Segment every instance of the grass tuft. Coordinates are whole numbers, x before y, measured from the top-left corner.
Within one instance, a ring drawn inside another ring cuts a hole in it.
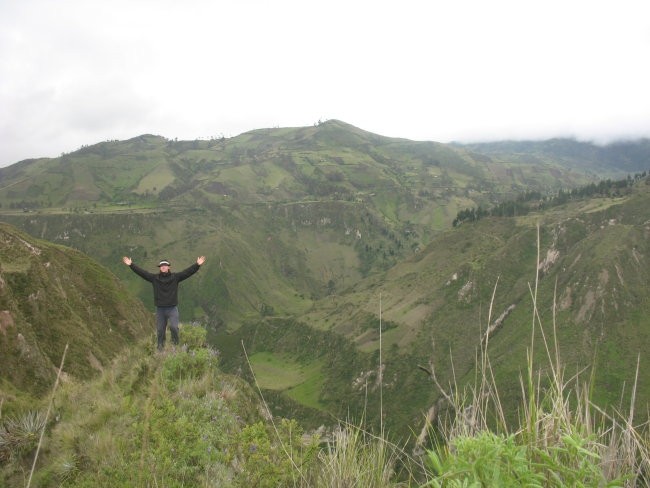
[[[16,417],[8,417],[0,428],[0,459],[16,459],[34,451],[37,447],[41,431],[45,427],[46,419],[45,415],[41,412],[37,411],[29,411],[24,414]]]
[[[373,488],[380,488],[396,486],[392,480],[395,473],[395,467],[399,457],[399,452],[394,446],[380,437],[372,436],[361,428],[346,423],[344,426],[335,430],[332,434],[332,438],[327,447],[319,452],[318,462],[314,476],[316,486],[324,486],[336,488],[342,488],[355,486]]]

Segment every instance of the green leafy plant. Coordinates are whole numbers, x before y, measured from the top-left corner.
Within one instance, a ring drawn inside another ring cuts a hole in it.
[[[272,429],[264,423],[260,422],[244,427],[235,440],[233,447],[236,452],[235,464],[238,472],[237,479],[240,486],[253,486],[263,488],[270,488],[280,486],[291,486],[293,482],[301,479],[301,474],[299,470],[295,470],[294,466],[301,465],[312,457],[314,445],[305,445],[302,440],[302,430],[295,421],[283,419],[279,424],[276,436]]]
[[[474,436],[464,436],[454,439],[450,445],[438,451],[428,451],[427,459],[436,476],[426,486],[438,487],[467,486],[516,486],[543,487],[544,476],[536,470],[528,455],[526,447],[518,443],[514,436],[499,435],[486,431]]]

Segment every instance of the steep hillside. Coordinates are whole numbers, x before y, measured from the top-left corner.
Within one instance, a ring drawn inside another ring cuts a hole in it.
[[[547,337],[551,350],[554,326],[560,354],[569,371],[594,370],[596,400],[607,406],[630,394],[629,382],[633,381],[638,358],[641,374],[637,388],[638,407],[644,411],[650,400],[650,378],[646,373],[650,367],[645,351],[650,345],[650,273],[648,263],[650,252],[650,186],[646,180],[637,184],[630,196],[613,199],[588,199],[522,218],[491,218],[458,227],[435,238],[426,248],[383,273],[359,282],[349,292],[321,300],[299,320],[315,329],[335,332],[354,341],[359,351],[374,354],[376,370],[380,319],[385,361],[384,378],[393,378],[384,386],[384,401],[393,398],[401,410],[410,403],[413,422],[417,408],[423,409],[436,398],[427,376],[417,371],[416,365],[434,365],[442,383],[473,379],[477,349],[489,331],[490,356],[496,377],[504,385],[505,399],[514,400],[519,394],[518,378],[527,364],[526,355],[534,336],[538,363],[544,364],[547,352],[542,337]],[[533,298],[536,292],[537,312],[545,328],[533,331]],[[537,223],[540,227],[539,285],[536,289]],[[345,378],[350,382],[364,374],[361,367]]]
[[[373,269],[384,268],[395,263],[401,255],[410,254],[419,240],[412,234],[400,233],[362,204],[351,202],[289,202],[275,205],[177,209],[173,212],[162,209],[122,214],[52,214],[44,213],[5,215],[5,219],[33,235],[79,249],[108,267],[128,285],[148,306],[152,306],[150,285],[135,276],[120,263],[121,255],[131,255],[140,265],[153,270],[161,258],[170,259],[178,269],[188,265],[200,254],[208,258],[201,273],[181,285],[181,313],[184,320],[201,319],[231,327],[250,317],[264,314],[292,314],[305,312],[313,300],[348,286]]]
[[[489,218],[442,232],[425,248],[386,271],[361,280],[345,291],[320,300],[306,313],[293,320],[260,321],[247,324],[234,339],[220,335],[215,340],[225,346],[243,340],[260,370],[271,372],[262,378],[277,411],[292,410],[317,422],[325,411],[340,416],[365,417],[377,423],[381,399],[388,429],[402,434],[404,426],[422,425],[424,412],[439,401],[440,395],[420,367],[434,367],[441,384],[474,382],[477,352],[489,333],[490,361],[507,410],[520,401],[519,378],[527,366],[527,351],[533,346],[536,363],[542,373],[548,365],[548,351],[558,351],[569,375],[579,371],[594,372],[594,401],[608,407],[629,399],[638,361],[640,369],[636,393],[637,410],[645,412],[650,400],[649,362],[644,352],[650,345],[650,274],[647,261],[650,253],[650,185],[643,179],[625,197],[585,199],[519,218]],[[303,372],[295,377],[278,379],[278,368]],[[534,293],[541,327],[533,325]],[[242,368],[241,360],[228,357],[228,367]],[[379,358],[381,325],[382,367]]]
[[[5,409],[25,392],[37,396],[51,388],[66,345],[69,345],[64,372],[71,377],[87,378],[101,371],[114,356],[127,345],[153,331],[152,318],[139,301],[130,295],[114,275],[80,252],[31,237],[6,224],[0,224],[0,354],[3,366],[0,375],[0,397],[5,403]]]
[[[46,402],[34,402],[18,414],[3,414],[0,424],[0,486],[27,486],[26,478],[32,467],[41,426],[47,426],[30,486],[48,487],[79,486],[253,486],[255,477],[279,473],[286,477],[290,476],[289,461],[271,439],[262,408],[249,385],[238,377],[226,375],[218,369],[218,353],[200,346],[205,337],[205,330],[198,327],[184,327],[181,335],[183,350],[172,354],[152,354],[149,341],[140,341],[127,347],[95,377],[84,381],[69,378],[55,391],[55,413],[45,422]],[[292,424],[296,437],[282,439],[295,442],[300,433],[297,425]],[[275,472],[267,466],[275,462]]]

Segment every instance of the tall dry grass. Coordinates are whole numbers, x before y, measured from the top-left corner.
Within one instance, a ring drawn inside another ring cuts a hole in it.
[[[474,384],[465,388],[453,387],[448,393],[438,382],[433,369],[429,372],[435,384],[449,404],[451,413],[441,424],[442,443],[428,452],[431,469],[428,474],[427,486],[462,486],[466,482],[489,482],[490,476],[497,476],[502,482],[512,475],[514,480],[525,480],[535,486],[650,486],[650,447],[647,423],[635,425],[635,406],[638,365],[630,402],[626,409],[604,409],[593,403],[591,395],[595,371],[588,376],[585,371],[568,376],[560,355],[556,331],[556,308],[554,299],[552,324],[544,324],[538,312],[537,297],[539,277],[536,273],[534,284],[529,286],[532,303],[531,340],[527,355],[527,369],[520,377],[521,395],[519,422],[514,425],[506,421],[506,412],[501,400],[488,353],[489,333],[484,335],[478,355]],[[546,355],[543,366],[532,361],[536,341],[540,341]],[[488,468],[486,452],[498,452],[501,459],[490,458]],[[491,324],[492,306],[498,283],[498,278],[492,296],[488,318]],[[538,225],[537,260],[539,265],[539,229]],[[479,442],[468,443],[468,439]]]

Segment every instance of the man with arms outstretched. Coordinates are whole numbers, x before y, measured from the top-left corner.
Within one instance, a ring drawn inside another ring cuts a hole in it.
[[[154,295],[154,303],[156,307],[157,347],[159,352],[164,349],[168,321],[173,345],[178,345],[179,341],[178,284],[196,273],[205,261],[205,256],[199,256],[194,264],[182,271],[175,273],[171,273],[171,263],[167,260],[160,260],[159,265],[159,274],[151,273],[137,266],[130,257],[124,256],[122,260],[131,270],[144,279],[152,283]]]

